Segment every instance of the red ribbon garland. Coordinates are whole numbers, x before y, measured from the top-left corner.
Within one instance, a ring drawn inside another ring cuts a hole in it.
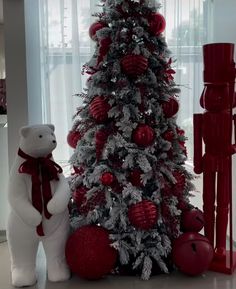
[[[25,153],[20,149],[18,151],[18,155],[27,160],[21,164],[19,168],[19,173],[23,173],[31,175],[32,185],[32,204],[42,215],[43,211],[45,216],[48,220],[51,216],[47,209],[47,205],[52,197],[50,182],[52,180],[59,180],[58,173],[62,173],[62,169],[60,166],[50,159],[53,156],[50,153],[47,157],[43,157],[35,158],[30,156]],[[36,231],[39,236],[44,236],[43,225],[42,227],[42,221],[37,227]],[[41,183],[42,185],[42,191],[41,188]]]

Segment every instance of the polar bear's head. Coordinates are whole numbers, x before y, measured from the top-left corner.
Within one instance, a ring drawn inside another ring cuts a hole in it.
[[[33,157],[45,157],[53,151],[56,147],[57,143],[56,144],[56,139],[54,133],[54,126],[50,124],[46,124],[44,125],[35,125],[22,127],[20,130],[20,144],[19,146],[23,152]]]

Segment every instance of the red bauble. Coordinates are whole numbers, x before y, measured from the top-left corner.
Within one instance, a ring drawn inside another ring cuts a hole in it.
[[[67,142],[71,147],[75,149],[79,140],[82,138],[82,134],[77,130],[73,130],[69,131],[69,132],[67,136]]]
[[[147,200],[144,200],[140,202],[131,206],[128,211],[128,216],[131,224],[138,229],[147,230],[151,229],[156,224],[158,216],[158,213],[156,205],[151,201]]]
[[[164,16],[159,13],[154,13],[150,16],[149,21],[149,23],[150,31],[156,36],[163,32],[164,31],[166,26],[166,22]]]
[[[89,211],[90,211],[94,210],[96,206],[101,205],[105,202],[105,197],[104,193],[99,191],[94,193],[94,194],[88,201],[86,195],[86,194],[88,190],[86,187],[82,186],[78,188],[77,189],[77,190],[73,192],[73,193],[72,197],[78,209],[79,213],[83,215],[87,215]]]
[[[107,102],[103,96],[96,96],[92,101],[90,104],[89,109],[90,115],[94,118],[97,123],[102,123],[108,120],[108,111],[110,110],[110,106]]]
[[[104,172],[106,173],[103,173],[100,179],[101,183],[105,186],[111,186],[115,183],[115,179],[116,179],[114,175],[113,174],[109,172]]]
[[[66,259],[69,266],[72,272],[76,273],[79,277],[87,279],[94,280],[99,279],[111,272],[115,265],[118,255],[116,250],[110,246],[111,244],[109,237],[109,233],[105,228],[94,225],[87,225],[89,226],[84,226],[78,229],[71,235],[67,241],[65,251]]]
[[[208,239],[198,233],[185,233],[175,240],[173,246],[173,260],[175,264],[179,269],[182,272],[188,275],[195,276],[204,273],[208,269],[213,258],[214,251]]]
[[[141,177],[142,171],[139,169],[134,169],[131,173],[130,171],[129,179],[133,186],[139,187],[143,185],[142,182]]]
[[[150,146],[153,143],[155,136],[154,130],[149,126],[145,124],[139,124],[134,131],[132,137],[133,141],[139,146],[144,147]]]
[[[122,58],[121,61],[121,65],[125,74],[129,75],[130,76],[136,76],[140,75],[146,71],[148,67],[148,59],[145,57],[141,55],[136,55],[130,54],[132,55],[127,55]]]
[[[171,97],[168,101],[162,103],[162,106],[163,112],[166,118],[169,118],[175,116],[179,109],[179,105],[178,102],[175,97]]]
[[[97,31],[107,26],[104,23],[100,22],[96,22],[92,24],[89,29],[89,35],[92,40],[96,41],[98,40],[96,34]]]
[[[182,227],[183,231],[188,232],[200,232],[204,225],[204,219],[203,212],[200,210],[196,208],[191,210],[185,211],[182,214]]]

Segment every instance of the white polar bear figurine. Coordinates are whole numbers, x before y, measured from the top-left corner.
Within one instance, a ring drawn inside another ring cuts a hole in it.
[[[53,162],[51,152],[56,148],[56,141],[53,125],[34,125],[30,126],[22,127],[20,131],[20,138],[19,151],[12,166],[9,179],[8,195],[11,211],[8,219],[7,236],[11,260],[12,285],[18,287],[33,285],[37,281],[35,270],[36,262],[36,258],[39,242],[41,241],[46,255],[48,279],[55,282],[60,281],[64,281],[70,278],[70,273],[65,260],[65,245],[69,231],[69,219],[68,204],[70,197],[70,192],[68,183],[63,175],[60,167]],[[51,174],[52,170],[57,179],[48,178]],[[45,166],[49,167],[52,169],[47,171]]]

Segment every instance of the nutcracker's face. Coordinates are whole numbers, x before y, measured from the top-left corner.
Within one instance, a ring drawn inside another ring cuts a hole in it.
[[[202,107],[209,111],[218,112],[216,111],[221,111],[223,110],[232,108],[233,102],[234,94],[230,93],[229,88],[229,86],[225,85],[216,85],[208,84],[210,85],[206,85],[201,96],[200,103]]]

